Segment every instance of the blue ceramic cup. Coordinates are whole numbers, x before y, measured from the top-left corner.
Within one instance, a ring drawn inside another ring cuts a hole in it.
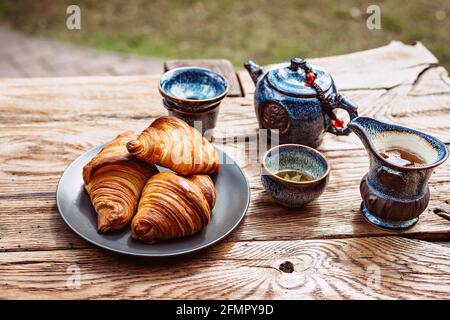
[[[274,147],[266,152],[263,158],[261,176],[262,184],[275,201],[284,206],[294,208],[301,207],[319,197],[323,192],[328,183],[330,168],[326,159],[321,153],[310,147],[297,144],[285,144]],[[293,171],[301,173],[308,180],[295,181],[286,177],[286,172]]]
[[[163,103],[170,114],[182,119],[192,126],[198,128],[200,124],[202,133],[214,128],[216,123],[220,103],[229,91],[229,85],[225,78],[219,74],[208,69],[197,67],[183,67],[170,70],[163,75],[160,80],[159,90],[164,99]]]

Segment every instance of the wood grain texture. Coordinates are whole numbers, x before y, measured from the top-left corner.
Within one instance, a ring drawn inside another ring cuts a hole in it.
[[[251,160],[244,158],[243,144],[219,145],[242,166],[251,185],[251,203],[245,219],[237,229],[228,237],[228,241],[308,239],[325,238],[339,238],[390,235],[399,234],[377,228],[367,223],[359,212],[360,201],[359,183],[369,166],[366,152],[360,149],[351,151],[341,150],[324,152],[332,168],[329,185],[322,196],[302,209],[296,210],[283,208],[275,203],[261,185],[259,163],[245,163]],[[27,175],[9,175],[15,182],[9,185],[6,180],[1,179],[0,213],[2,217],[0,249],[7,250],[37,250],[41,248],[58,249],[75,247],[82,248],[91,246],[68,231],[57,211],[54,192],[61,173],[67,164],[55,162],[44,177],[37,175],[31,180]],[[438,209],[450,212],[449,198],[450,190],[450,161],[441,166],[437,168],[430,180],[431,198],[428,210],[421,215],[420,222],[412,228],[401,232],[405,236],[429,240],[450,240],[450,223],[432,211]],[[64,149],[58,147],[47,150],[52,154],[63,157]],[[45,159],[43,164],[41,161],[26,162],[30,168],[39,168],[45,164]]]
[[[226,240],[208,250],[189,256],[166,261],[146,261],[117,256],[98,250],[77,236],[66,227],[56,210],[55,193],[58,180],[68,164],[84,152],[126,130],[141,131],[155,118],[165,114],[157,88],[159,76],[97,77],[41,79],[0,79],[0,274],[0,298],[72,297],[81,298],[147,298],[371,298],[448,297],[450,285],[448,246],[392,236],[444,241],[450,240],[450,221],[443,218],[442,212],[450,213],[450,161],[438,167],[430,180],[431,202],[415,227],[400,234],[381,230],[366,223],[359,212],[359,181],[368,168],[368,158],[357,136],[337,137],[327,134],[320,149],[328,159],[332,168],[329,187],[321,197],[301,210],[286,210],[276,205],[262,188],[259,178],[259,154],[254,155],[257,126],[253,105],[254,86],[247,74],[242,71],[241,78],[247,97],[227,98],[223,101],[213,142],[226,152],[242,166],[250,182],[252,191],[251,205],[244,221]],[[411,46],[396,42],[384,47],[342,56],[311,60],[330,70],[339,88],[359,105],[360,114],[413,127],[433,135],[450,144],[450,82],[447,71],[438,65],[436,58],[419,43]],[[383,271],[383,286],[375,292],[367,293],[364,288],[367,278],[367,263],[380,263]],[[78,264],[85,278],[81,290],[67,290],[65,286],[67,265]],[[295,271],[291,273],[280,272],[279,265],[285,261],[292,261]],[[304,256],[314,267],[301,267]],[[330,267],[328,260],[337,262],[337,267]]]
[[[412,45],[408,45],[398,41],[393,41],[389,44],[382,47],[336,56],[307,59],[307,60],[324,68],[331,73],[337,85],[338,89],[346,91],[349,90],[392,88],[402,85],[414,84],[418,76],[425,70],[438,65],[438,60],[422,43],[418,42]]]
[[[150,260],[130,258],[107,253],[98,249],[41,251],[37,252],[18,252],[3,254],[0,263],[0,298],[82,298],[104,299],[108,298],[175,299],[187,298],[192,299],[249,299],[314,299],[323,298],[346,299],[388,299],[435,298],[448,297],[450,293],[450,270],[447,265],[450,258],[450,248],[426,242],[395,237],[334,240],[228,242],[224,242],[196,254],[176,258]],[[80,289],[67,287],[74,275],[72,270],[80,272]]]

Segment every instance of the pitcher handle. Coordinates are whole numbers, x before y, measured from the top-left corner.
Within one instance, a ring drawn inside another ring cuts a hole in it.
[[[350,121],[357,117],[358,117],[357,106],[353,103],[344,95],[340,94],[336,94],[329,98],[329,99],[333,100],[328,104],[331,106],[331,111],[329,115],[332,121],[340,121],[336,116],[333,111],[334,110],[339,108],[345,110],[349,115]],[[351,133],[351,129],[347,127],[337,128],[333,124],[328,128],[328,132],[332,133],[338,136],[346,136]]]

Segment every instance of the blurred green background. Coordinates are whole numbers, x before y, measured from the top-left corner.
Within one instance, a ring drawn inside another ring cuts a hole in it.
[[[407,43],[422,41],[439,59],[446,68],[450,70],[450,0],[335,1],[315,0],[260,0],[248,1],[226,0],[217,1],[175,0],[98,1],[90,0],[0,0],[0,23],[25,32],[91,47],[148,56],[171,58],[228,58],[238,67],[250,57],[260,63],[271,63],[286,60],[293,56],[310,57],[340,54],[384,45],[393,40],[400,40]],[[69,4],[78,4],[81,8],[82,30],[71,31],[66,28],[66,9]],[[378,4],[381,9],[381,30],[370,30],[366,27],[367,5]]]

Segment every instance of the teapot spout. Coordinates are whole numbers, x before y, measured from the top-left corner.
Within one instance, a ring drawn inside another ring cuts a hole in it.
[[[248,72],[255,85],[264,73],[262,68],[251,60],[248,60],[244,65],[245,68]]]

